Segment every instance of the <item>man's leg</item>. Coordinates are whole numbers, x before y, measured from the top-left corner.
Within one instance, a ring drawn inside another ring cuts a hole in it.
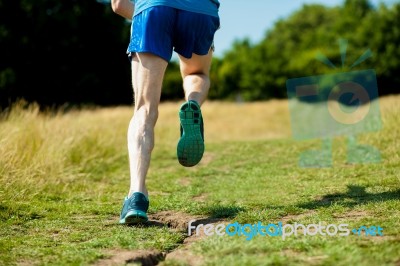
[[[203,120],[200,108],[200,105],[206,100],[210,86],[209,73],[212,57],[212,52],[211,49],[207,55],[201,56],[195,54],[189,59],[180,56],[180,65],[186,101],[181,107],[179,113],[181,128],[181,137],[178,143],[177,148],[178,160],[182,166],[190,167],[197,165],[200,161],[203,155],[205,147],[204,142],[204,137]]]
[[[161,94],[161,90],[164,73],[168,63],[159,57],[148,53],[136,53],[132,60],[132,77],[135,101],[134,108],[134,114],[130,122],[127,135],[129,156],[130,174],[130,178],[131,182],[128,197],[125,198],[119,222],[122,224],[137,224],[148,220],[147,213],[149,205],[148,194],[145,183],[145,180],[150,163],[151,155],[154,145],[154,129],[158,116],[158,107]]]
[[[134,99],[135,103],[134,110],[134,114],[130,122],[128,132],[128,143],[130,170],[130,185],[129,196],[135,192],[141,192],[147,196],[148,194],[145,183],[145,180],[150,163],[151,155],[154,145],[154,129],[158,116],[158,107],[161,95],[161,91],[164,74],[168,63],[160,57],[146,53],[137,53],[132,60],[132,79],[134,91]]]
[[[180,61],[180,65],[181,73],[183,81],[183,85],[185,93],[185,97],[187,101],[192,100],[196,101],[200,106],[206,100],[210,86],[210,82],[209,75],[212,59],[212,48],[207,55],[201,56],[193,54],[192,58],[188,59],[179,55]]]

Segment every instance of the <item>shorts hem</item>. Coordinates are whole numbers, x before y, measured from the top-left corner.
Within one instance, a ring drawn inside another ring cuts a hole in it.
[[[138,53],[149,53],[156,56],[161,58],[167,62],[171,62],[170,61],[172,57],[172,56],[168,58],[160,54],[153,51],[147,50],[134,50],[130,51],[131,50],[127,51],[128,58],[131,60],[133,58],[133,54]]]
[[[175,52],[181,56],[182,56],[187,59],[191,59],[193,54],[200,56],[206,56],[212,48],[210,48],[210,49],[203,53],[204,52],[192,52],[188,57],[186,53],[181,53],[180,51],[176,50],[174,50]]]

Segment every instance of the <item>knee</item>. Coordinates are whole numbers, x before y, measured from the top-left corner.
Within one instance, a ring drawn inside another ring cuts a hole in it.
[[[184,79],[188,78],[193,79],[191,78],[204,79],[208,79],[209,77],[209,71],[204,70],[188,71],[182,70],[181,73],[182,78]]]
[[[208,84],[210,83],[210,79],[208,75],[204,74],[191,74],[183,77],[183,79],[184,85],[189,86],[195,86],[198,84]]]

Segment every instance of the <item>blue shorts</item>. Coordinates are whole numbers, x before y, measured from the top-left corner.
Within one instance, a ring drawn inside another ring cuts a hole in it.
[[[131,37],[127,52],[130,55],[135,52],[142,52],[151,53],[160,57],[169,62],[174,51],[186,58],[191,58],[193,53],[199,55],[206,55],[213,45],[214,35],[220,25],[220,21],[218,17],[181,10],[165,6],[156,6],[147,9],[136,15],[133,19],[131,30]]]

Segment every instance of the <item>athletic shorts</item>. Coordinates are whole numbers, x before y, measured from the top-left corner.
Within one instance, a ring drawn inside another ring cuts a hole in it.
[[[131,37],[127,52],[130,58],[132,53],[151,53],[160,57],[169,62],[174,51],[186,58],[191,58],[193,53],[199,55],[206,55],[213,46],[214,35],[220,25],[220,21],[218,17],[186,11],[165,6],[155,6],[144,10],[133,18],[131,30]]]

